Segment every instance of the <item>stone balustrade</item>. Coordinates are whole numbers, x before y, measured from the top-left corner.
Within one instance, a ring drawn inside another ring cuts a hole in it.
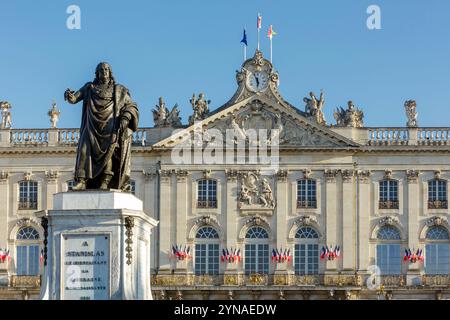
[[[450,145],[450,128],[418,128],[417,139],[418,145]]]
[[[408,128],[367,128],[368,132],[368,144],[374,146],[397,145],[408,145],[410,136]]]
[[[410,146],[414,145],[423,146],[445,146],[450,145],[450,128],[440,128],[442,127],[429,128],[383,127],[378,128],[358,128],[367,138],[367,146]],[[54,128],[50,129],[4,129],[0,130],[0,147],[6,147],[32,145],[43,146],[73,146],[77,144],[79,139],[79,129],[71,128]],[[134,146],[148,146],[157,141],[170,135],[170,130],[162,134],[161,128],[139,128],[133,135],[132,141]]]
[[[47,145],[49,138],[48,129],[14,129],[10,131],[10,141],[12,145]]]

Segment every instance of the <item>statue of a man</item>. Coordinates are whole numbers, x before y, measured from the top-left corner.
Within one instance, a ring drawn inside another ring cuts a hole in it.
[[[65,99],[73,105],[83,100],[83,107],[75,170],[75,179],[77,183],[72,190],[97,189],[120,189],[125,190],[129,188],[132,133],[137,130],[139,114],[137,106],[131,99],[129,92],[123,85],[116,84],[109,64],[102,62],[97,65],[95,81],[86,83],[77,93],[67,89],[65,93]]]

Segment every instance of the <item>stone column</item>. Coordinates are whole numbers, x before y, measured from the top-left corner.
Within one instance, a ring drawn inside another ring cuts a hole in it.
[[[325,244],[337,244],[337,207],[338,199],[337,194],[336,177],[339,171],[335,170],[325,170],[325,186],[326,200],[326,227]],[[337,265],[336,261],[335,260],[331,261],[326,261],[326,271],[336,271]]]
[[[359,188],[358,193],[358,213],[357,217],[358,221],[358,228],[357,232],[358,236],[358,254],[359,258],[358,265],[358,272],[365,273],[369,265],[369,252],[367,244],[369,240],[370,236],[370,224],[369,220],[370,214],[370,198],[370,180],[371,172],[367,170],[368,171],[358,171],[358,183],[357,188]]]
[[[276,195],[277,193],[276,202],[276,248],[287,248],[287,222],[288,200],[288,187],[287,180],[288,170],[279,170],[276,177],[277,188]],[[275,274],[287,274],[287,268],[286,263],[275,263]],[[293,253],[293,249],[291,249],[291,254]]]
[[[408,182],[408,192],[407,190],[408,199],[405,199],[406,209],[407,214],[408,218],[407,222],[408,226],[408,246],[412,251],[413,249],[417,250],[419,246],[419,201],[420,197],[419,192],[419,186],[418,181],[419,171],[415,170],[407,170],[406,174]],[[408,264],[407,279],[407,285],[417,285],[421,283],[420,274],[420,262],[412,263]]]
[[[170,273],[172,265],[171,261],[168,256],[172,254],[172,245],[175,240],[172,236],[173,231],[171,222],[171,204],[172,200],[171,187],[171,170],[159,170],[160,182],[160,213],[159,236],[159,252],[160,256],[159,263],[159,273]]]
[[[187,238],[187,222],[188,208],[187,204],[188,200],[188,191],[187,178],[188,172],[185,170],[178,170],[175,172],[176,178],[176,211],[175,215],[176,219],[175,223],[176,225],[176,244],[183,247],[183,249],[186,244]],[[176,265],[176,272],[186,273],[188,260],[177,260]],[[195,248],[191,247],[191,251]],[[192,255],[192,252],[189,253]]]
[[[238,182],[237,184],[238,172],[235,170],[226,170],[226,176],[227,180],[226,187],[226,209],[225,213],[226,217],[226,243],[225,241],[226,248],[230,249],[231,247],[235,248],[238,237],[237,223],[239,218],[237,203],[238,197]],[[238,270],[238,264],[234,263],[225,263],[225,273],[235,274]],[[243,257],[243,249],[245,248],[240,248],[241,257]]]
[[[348,271],[355,270],[355,210],[356,196],[354,190],[354,170],[342,170],[343,189],[342,196],[342,242],[341,246],[342,258],[342,266],[344,271]]]
[[[47,179],[46,190],[46,202],[47,203],[43,204],[42,208],[46,208],[49,210],[53,209],[53,197],[58,191],[58,187],[57,180],[59,176],[59,172],[54,170],[44,172]]]

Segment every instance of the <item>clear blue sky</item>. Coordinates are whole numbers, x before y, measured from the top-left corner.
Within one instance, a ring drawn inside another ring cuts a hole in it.
[[[157,102],[159,96],[163,96],[169,108],[178,102],[184,124],[192,111],[189,100],[193,92],[204,91],[208,99],[212,99],[211,109],[218,108],[230,98],[236,89],[235,70],[241,67],[243,51],[240,43],[243,25],[247,28],[249,45],[248,53],[253,55],[256,45],[256,16],[259,11],[263,15],[262,50],[268,57],[269,45],[266,35],[268,26],[272,23],[277,34],[274,38],[274,64],[280,75],[280,93],[292,104],[303,109],[302,98],[311,90],[318,93],[322,87],[326,93],[325,115],[328,122],[334,123],[332,112],[338,106],[345,107],[348,100],[353,99],[355,105],[364,109],[366,126],[404,126],[406,122],[403,103],[406,99],[417,99],[420,126],[450,126],[450,1],[446,0],[325,0],[292,1],[254,0],[201,1],[197,0],[152,1],[48,0],[44,1],[0,0],[0,100],[10,101],[13,106],[13,128],[44,128],[50,126],[46,112],[51,108],[51,99],[56,99],[62,112],[58,127],[80,127],[81,105],[70,105],[63,101],[63,93],[66,88],[78,89],[86,82],[93,79],[96,64],[101,61],[110,61],[117,81],[128,87],[141,112],[140,126],[151,126],[153,122],[151,110]],[[381,6],[382,30],[368,30],[366,26],[367,8],[371,3]],[[81,7],[81,30],[66,29],[67,7],[73,3]]]

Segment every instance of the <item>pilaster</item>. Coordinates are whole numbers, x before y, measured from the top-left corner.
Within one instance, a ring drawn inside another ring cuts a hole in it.
[[[171,226],[172,226],[171,215],[172,198],[171,187],[171,172],[168,170],[159,170],[160,182],[160,195],[159,193],[160,201],[160,213],[159,236],[159,272],[170,272],[171,268],[171,261],[169,258],[172,253],[171,245],[172,245],[175,239],[171,237],[173,233]]]
[[[287,248],[287,223],[288,201],[288,189],[287,176],[288,172],[285,170],[279,170],[276,177],[276,192],[277,196],[276,201],[277,201],[276,214],[276,248]],[[286,263],[275,263],[275,273],[283,273],[287,272]],[[293,251],[291,248],[291,253]]]
[[[342,191],[343,189],[342,196],[342,244],[341,249],[343,253],[342,256],[342,264],[343,270],[351,271],[355,269],[355,212],[356,196],[354,190],[354,170],[342,170],[342,178],[343,182]]]
[[[337,194],[337,190],[336,179],[338,172],[337,170],[325,170],[324,174],[325,178],[326,208],[326,231],[325,244],[337,244],[337,201],[338,199]],[[337,265],[336,260],[327,260],[326,263],[326,271],[336,271]]]

